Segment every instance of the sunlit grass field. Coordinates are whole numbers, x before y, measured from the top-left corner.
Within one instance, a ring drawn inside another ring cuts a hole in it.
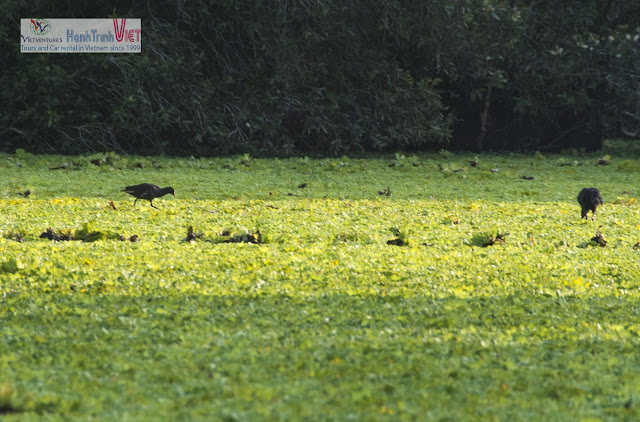
[[[451,154],[328,159],[257,159],[247,156],[215,159],[126,157],[110,154],[78,157],[34,156],[21,151],[0,159],[0,418],[11,420],[460,420],[637,420],[640,416],[640,204],[640,160],[594,155],[491,155]],[[157,210],[121,191],[125,186],[145,182],[174,187],[177,195],[153,200]],[[581,220],[576,196],[582,187],[599,187],[605,202],[593,220]],[[38,237],[49,228],[81,237],[83,228],[98,234],[98,241],[52,241]],[[245,236],[261,243],[222,243],[226,238]],[[607,244],[603,248],[591,240],[599,229]],[[185,242],[189,226],[200,238]],[[482,246],[499,234],[505,242]]]

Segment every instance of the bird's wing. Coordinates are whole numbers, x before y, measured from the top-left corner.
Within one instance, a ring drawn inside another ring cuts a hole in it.
[[[159,187],[152,185],[151,184],[143,193],[142,191],[138,198],[145,199],[152,199],[158,196],[157,195],[157,194],[160,189]]]
[[[140,198],[146,198],[153,197],[153,193],[158,191],[160,188],[155,185],[147,183],[136,185],[126,187],[124,191]]]

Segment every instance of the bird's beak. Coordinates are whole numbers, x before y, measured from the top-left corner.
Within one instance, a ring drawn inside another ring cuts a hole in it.
[[[173,196],[176,196],[175,192],[174,191]]]

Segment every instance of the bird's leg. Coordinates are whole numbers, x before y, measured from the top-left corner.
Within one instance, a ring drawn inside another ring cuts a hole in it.
[[[150,202],[151,207],[155,208],[156,209],[160,209],[156,207],[152,204],[152,199]]]
[[[133,205],[135,206],[136,203],[138,199],[136,198]]]

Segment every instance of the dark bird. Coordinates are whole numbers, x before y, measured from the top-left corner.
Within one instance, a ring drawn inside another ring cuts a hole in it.
[[[588,211],[592,211],[592,222],[594,219],[595,213],[598,206],[603,204],[603,199],[600,193],[597,188],[583,188],[580,192],[577,199],[582,209],[581,214],[581,218],[587,219]]]
[[[157,209],[159,209],[152,204],[153,199],[161,197],[167,194],[171,194],[176,196],[173,188],[169,187],[161,188],[155,185],[147,183],[136,185],[126,187],[123,191],[130,194],[136,198],[134,202],[134,207],[138,199],[144,199],[149,200],[152,207]]]

